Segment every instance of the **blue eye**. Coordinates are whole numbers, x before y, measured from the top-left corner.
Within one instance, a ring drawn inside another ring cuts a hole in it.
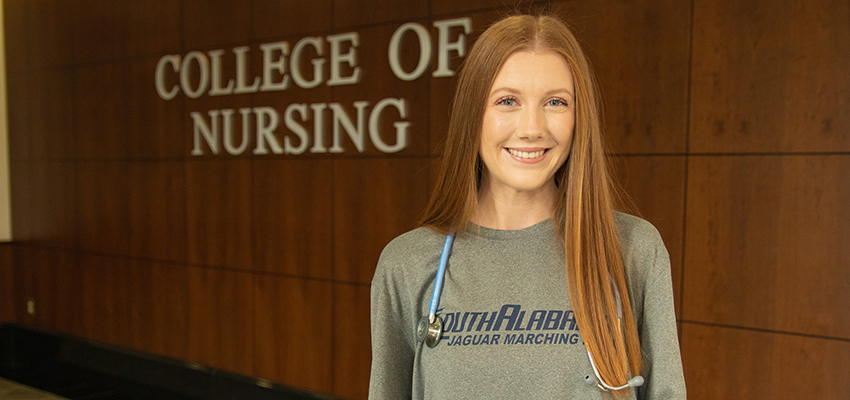
[[[551,106],[564,106],[568,105],[563,101],[559,99],[552,99],[548,101],[548,105]]]
[[[507,97],[499,100],[498,100],[496,104],[499,105],[511,106],[515,106],[517,103],[515,98]]]

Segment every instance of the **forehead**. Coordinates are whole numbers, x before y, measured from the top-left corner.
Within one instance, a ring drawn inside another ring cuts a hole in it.
[[[567,61],[559,54],[552,52],[522,51],[510,55],[496,75],[491,92],[507,88],[517,90],[539,90],[566,89],[572,92],[573,86],[573,77]]]

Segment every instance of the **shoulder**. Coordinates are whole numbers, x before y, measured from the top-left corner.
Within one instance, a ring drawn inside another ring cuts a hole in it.
[[[614,219],[617,226],[622,249],[624,253],[635,250],[645,250],[656,251],[660,248],[664,248],[663,240],[654,225],[647,221],[639,217],[616,211],[614,213]]]
[[[428,262],[436,253],[437,258],[445,236],[427,227],[420,227],[398,236],[387,244],[380,255],[375,277],[386,275],[406,275],[412,272],[411,268],[420,267],[428,264]]]
[[[616,212],[615,219],[620,235],[620,245],[629,285],[629,294],[639,327],[643,326],[644,313],[648,311],[647,307],[653,307],[652,304],[661,304],[665,307],[672,307],[672,296],[670,301],[664,300],[657,302],[650,299],[657,299],[667,294],[672,295],[672,281],[669,255],[658,231],[651,223],[638,217],[622,213]]]
[[[420,255],[434,252],[435,245],[440,246],[445,236],[427,227],[420,227],[400,235],[395,238],[386,245],[381,254],[381,261],[399,261]]]
[[[615,211],[614,217],[619,233],[621,252],[629,274],[641,282],[645,282],[655,276],[662,273],[669,274],[669,255],[659,232],[650,222],[635,216]]]

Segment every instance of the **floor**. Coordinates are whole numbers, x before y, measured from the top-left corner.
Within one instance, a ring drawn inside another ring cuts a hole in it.
[[[1,378],[0,379],[0,399],[5,400],[61,400],[66,398],[58,396],[14,382]]]

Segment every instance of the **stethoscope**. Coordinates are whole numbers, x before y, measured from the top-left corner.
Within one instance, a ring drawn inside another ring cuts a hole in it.
[[[416,332],[418,341],[423,341],[428,347],[433,348],[439,343],[443,332],[443,319],[436,315],[443,284],[448,260],[454,237],[453,233],[447,235],[442,250],[433,289],[428,315],[421,318],[418,323]],[[590,352],[586,349],[593,371],[595,375],[586,375],[584,379],[587,384],[596,386],[603,390],[610,390],[614,391],[643,385],[644,379],[640,375],[630,378],[626,384],[619,386],[613,386],[606,383],[601,377]],[[618,290],[614,286],[618,319],[622,319],[622,301]]]

